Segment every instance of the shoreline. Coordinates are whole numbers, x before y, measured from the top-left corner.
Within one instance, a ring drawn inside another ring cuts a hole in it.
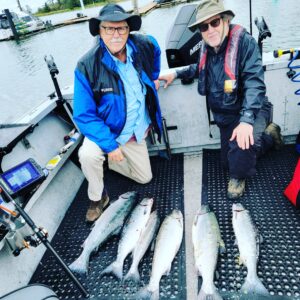
[[[45,13],[33,13],[34,16],[39,17],[49,16],[50,15],[63,13],[70,12],[78,11],[82,11],[82,8],[80,7],[76,7],[72,9],[65,9],[52,11]],[[104,0],[104,1],[92,4],[85,5],[85,9],[93,8],[102,6],[109,3],[117,3],[125,1],[126,0],[120,1],[110,1]]]

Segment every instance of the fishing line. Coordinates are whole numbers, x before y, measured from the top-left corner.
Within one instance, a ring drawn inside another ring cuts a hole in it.
[[[297,50],[292,54],[290,62],[288,64],[288,68],[292,70],[299,69],[300,67],[300,65],[296,65],[292,66],[292,64],[298,57],[299,51]],[[294,82],[300,82],[300,78],[297,78],[300,76],[300,72],[297,73],[295,70],[295,74],[291,77],[291,81]],[[299,89],[295,91],[294,94],[300,96],[300,89]],[[300,102],[297,104],[300,105]]]

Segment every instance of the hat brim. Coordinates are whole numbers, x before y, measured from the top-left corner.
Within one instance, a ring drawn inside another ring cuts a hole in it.
[[[196,31],[197,28],[199,24],[212,17],[220,14],[228,14],[232,16],[232,18],[236,15],[230,10],[223,10],[225,11],[215,12],[212,14],[204,17],[198,20],[192,24],[187,27],[193,32]]]
[[[101,17],[95,18],[91,18],[89,22],[89,28],[91,35],[95,36],[99,35],[99,25],[101,21],[107,21],[114,22],[127,21],[130,31],[137,31],[140,29],[142,21],[140,16],[136,15],[132,15],[127,13],[121,13],[119,14],[108,15]]]

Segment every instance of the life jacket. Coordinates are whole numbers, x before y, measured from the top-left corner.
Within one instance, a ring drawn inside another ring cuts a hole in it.
[[[299,159],[294,173],[293,178],[289,184],[284,191],[284,195],[292,202],[292,204],[299,208],[300,208],[300,159]]]
[[[230,27],[227,46],[226,49],[224,64],[225,75],[224,90],[225,93],[230,93],[234,92],[237,87],[238,77],[238,60],[239,46],[239,42],[246,30],[242,26],[238,25],[233,25],[233,23]],[[198,90],[200,95],[206,95],[206,71],[207,49],[207,45],[203,40],[200,50],[199,66],[198,64],[199,71]]]

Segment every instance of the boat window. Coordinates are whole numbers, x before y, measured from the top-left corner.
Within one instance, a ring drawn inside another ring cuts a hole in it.
[[[7,19],[5,19],[7,20],[4,19],[0,20],[0,28],[3,29],[9,29],[10,28],[9,23]]]
[[[26,22],[28,22],[32,21],[32,18],[29,16],[28,16],[21,17],[22,20]]]

